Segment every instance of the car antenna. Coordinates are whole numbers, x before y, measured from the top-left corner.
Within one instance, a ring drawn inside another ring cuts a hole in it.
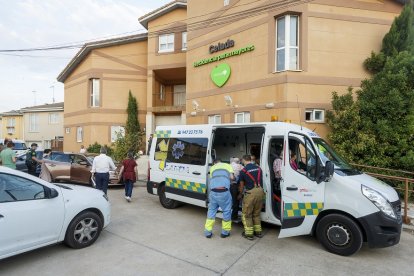
[[[297,99],[297,103],[299,115],[299,123],[301,127],[301,130],[303,130],[301,119],[302,118],[301,115],[301,110],[299,106],[298,95],[296,94]]]

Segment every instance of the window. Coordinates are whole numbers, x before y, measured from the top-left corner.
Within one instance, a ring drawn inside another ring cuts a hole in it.
[[[183,106],[185,105],[186,93],[186,85],[174,85],[173,89],[174,93],[174,106]]]
[[[91,86],[90,97],[90,106],[93,107],[99,107],[100,105],[100,79],[94,78],[90,80],[91,83],[90,88]]]
[[[235,123],[249,123],[250,121],[250,112],[243,112],[239,113],[235,113]]]
[[[70,133],[70,128],[66,127],[68,128],[65,128],[65,133],[68,134]]]
[[[159,53],[166,52],[173,52],[174,50],[174,34],[172,33],[172,34],[159,35]]]
[[[221,124],[221,115],[211,115],[209,116],[208,117],[208,124]]]
[[[282,17],[276,19],[276,71],[295,70],[299,70],[299,35],[298,37],[299,16],[293,15],[286,15]]]
[[[125,135],[125,128],[122,126],[111,126],[111,142],[115,142],[117,140],[118,136],[124,137]]]
[[[187,164],[198,165],[205,165],[206,161],[206,155],[207,151],[208,139],[206,138],[170,138],[168,149],[167,158],[167,162]]]
[[[51,140],[44,140],[43,145],[44,145],[43,148],[46,149],[50,149],[51,147]]]
[[[83,140],[83,128],[81,127],[77,127],[77,134],[76,139],[77,137],[77,142],[82,142]]]
[[[316,174],[316,162],[317,162],[315,149],[313,148],[312,144],[308,138],[302,135],[298,134],[290,133],[289,136],[289,149],[290,153],[289,160],[291,168],[299,173],[303,174],[312,180],[315,180]]]
[[[309,109],[305,111],[305,121],[312,122],[324,122],[324,115],[325,111],[324,110],[316,109]]]
[[[165,100],[165,86],[162,84],[160,84],[160,92],[159,97],[160,95],[160,100],[163,101]]]
[[[49,113],[49,124],[58,124],[59,122],[59,114],[57,113]]]
[[[231,0],[224,0],[224,6],[228,6],[230,1]]]
[[[44,187],[41,185],[30,180],[20,177],[12,175],[4,174],[0,174],[0,203],[18,201],[32,200],[39,199],[44,199],[45,197]]]
[[[29,132],[38,132],[39,130],[39,125],[38,114],[34,113],[30,113],[32,114],[29,114]]]
[[[187,32],[183,32],[182,35],[182,50],[187,50]]]
[[[7,121],[7,127],[15,127],[16,123],[16,122],[15,118],[8,118]]]

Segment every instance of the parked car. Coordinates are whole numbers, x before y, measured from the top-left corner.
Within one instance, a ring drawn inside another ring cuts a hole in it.
[[[67,184],[52,184],[25,173],[0,166],[0,259],[5,258],[48,245],[63,242],[70,247],[78,249],[92,245],[97,240],[102,230],[110,223],[110,204],[107,197],[102,191],[85,187]]]
[[[53,152],[50,159],[54,163],[46,163],[46,166],[51,174],[52,182],[59,181],[66,181],[80,183],[85,184],[89,184],[95,187],[91,172],[93,160],[96,154],[67,153],[62,152]],[[109,185],[117,185],[122,183],[118,178],[119,167],[116,171],[110,171],[110,181]]]
[[[16,156],[16,169],[27,173],[28,171],[28,169],[26,163],[26,153],[22,153]],[[43,158],[43,152],[42,150],[40,151],[36,151],[36,158],[40,160]],[[38,175],[40,174],[41,166],[39,163],[36,169],[37,176]]]

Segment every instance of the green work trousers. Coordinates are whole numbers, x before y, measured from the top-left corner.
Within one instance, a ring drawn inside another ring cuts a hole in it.
[[[265,196],[263,189],[260,187],[256,187],[246,191],[243,199],[242,214],[242,221],[244,226],[245,236],[253,236],[254,233],[262,233],[260,213],[262,208],[264,194]]]

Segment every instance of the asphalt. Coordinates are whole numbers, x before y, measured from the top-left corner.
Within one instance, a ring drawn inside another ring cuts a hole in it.
[[[166,209],[161,206],[157,197],[147,193],[146,188],[139,184],[134,188],[132,202],[128,203],[124,198],[122,187],[109,189],[109,196],[112,206],[112,222],[103,232],[95,244],[87,248],[79,250],[70,249],[61,244],[52,246],[9,258],[0,262],[0,275],[14,276],[59,275],[67,276],[82,275],[244,275],[397,275],[412,275],[412,257],[414,253],[414,233],[402,232],[400,244],[392,247],[380,249],[369,249],[365,244],[360,252],[350,257],[343,257],[331,254],[324,250],[315,238],[308,236],[278,239],[279,227],[264,224],[264,238],[249,241],[241,237],[242,225],[233,225],[232,235],[225,239],[219,237],[220,219],[216,221],[213,239],[207,239],[202,235],[206,214],[206,209],[194,206],[187,205],[171,210]]]

